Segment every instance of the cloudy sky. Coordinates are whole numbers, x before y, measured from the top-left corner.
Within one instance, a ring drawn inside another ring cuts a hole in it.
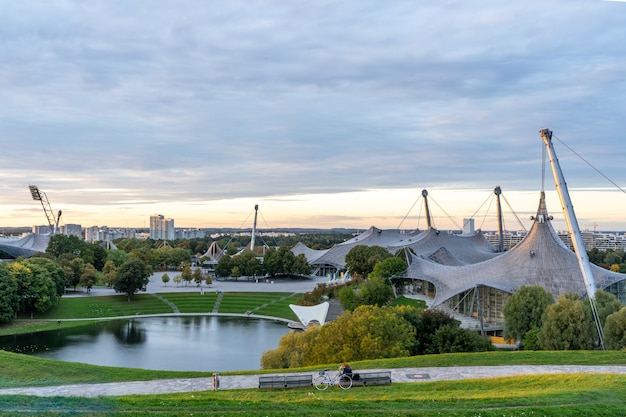
[[[494,187],[499,184],[513,211],[525,221],[535,210],[543,183],[548,194],[549,209],[556,218],[563,218],[548,166],[543,177],[541,127],[554,130],[556,148],[582,228],[626,230],[626,195],[573,153],[570,148],[621,187],[626,188],[626,3],[595,0],[459,1],[329,1],[241,0],[213,1],[101,1],[0,1],[0,226],[46,224],[42,207],[29,196],[28,184],[38,185],[47,195],[54,210],[64,210],[61,223],[143,227],[154,212],[175,219],[176,227],[247,227],[255,203],[260,205],[262,227],[415,227],[422,215],[420,193],[427,188],[438,228],[448,228],[475,214],[477,227],[482,225]],[[519,229],[512,220],[507,228]]]

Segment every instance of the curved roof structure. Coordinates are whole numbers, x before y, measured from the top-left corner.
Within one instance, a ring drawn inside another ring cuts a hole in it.
[[[406,232],[397,229],[389,230],[383,230],[372,226],[368,230],[345,242],[340,243],[325,251],[315,251],[300,243],[291,250],[296,254],[304,253],[310,265],[330,265],[340,270],[345,268],[345,257],[352,248],[358,245],[375,246],[383,247],[393,254],[402,249],[410,248],[412,252],[425,257],[430,257],[433,261],[448,265],[460,265],[480,262],[500,255],[497,250],[484,236],[480,231],[466,235],[461,235],[442,233],[432,228],[427,230]]]
[[[303,253],[308,263],[311,264],[315,263],[320,257],[327,253],[329,249],[321,250],[317,250],[307,247],[303,242],[299,242],[290,250],[297,256]]]
[[[306,327],[312,322],[318,322],[321,326],[325,324],[327,315],[329,308],[329,302],[326,301],[320,304],[313,306],[303,306],[292,304],[288,305],[296,315],[302,324]]]
[[[496,257],[479,263],[460,265],[443,265],[425,257],[411,254],[409,268],[404,276],[432,282],[436,291],[432,306],[440,305],[455,295],[478,286],[486,286],[512,293],[524,285],[537,285],[543,287],[556,298],[562,293],[573,292],[582,295],[587,294],[575,253],[565,246],[551,225],[551,218],[548,214],[545,203],[545,196],[542,191],[536,218],[530,231],[520,243],[508,251]],[[599,290],[626,279],[626,275],[606,270],[595,265],[590,265]]]
[[[425,233],[421,234],[407,244],[400,246],[393,246],[389,248],[393,253],[402,248],[410,248],[414,254],[430,257],[433,261],[445,264],[454,265],[459,263],[468,264],[472,264],[484,261],[501,255],[495,246],[488,241],[480,230],[472,234],[465,234],[461,235],[457,234],[441,233],[437,230],[432,228]],[[445,251],[445,257],[442,251]]]
[[[345,269],[345,257],[350,250],[357,245],[376,246],[380,246],[387,249],[402,246],[402,242],[408,243],[424,232],[416,232],[405,233],[399,230],[384,230],[372,226],[368,230],[349,240],[335,245],[320,256],[314,261],[309,263],[320,265],[331,265],[339,269]]]
[[[50,238],[49,234],[41,235],[43,234],[34,234],[32,233],[18,239],[12,238],[0,238],[0,250],[15,258],[20,257],[28,258],[36,254],[36,253],[45,252],[48,246]]]

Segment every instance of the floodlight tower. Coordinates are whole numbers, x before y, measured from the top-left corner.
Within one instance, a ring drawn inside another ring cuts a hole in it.
[[[51,234],[59,234],[59,222],[62,212],[63,211],[59,210],[57,216],[55,216],[48,199],[46,193],[38,189],[37,185],[29,185],[29,189],[31,193],[32,198],[36,201],[40,201],[49,224]]]

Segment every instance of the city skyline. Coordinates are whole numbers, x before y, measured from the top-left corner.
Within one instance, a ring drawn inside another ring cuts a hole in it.
[[[426,225],[418,205],[413,207],[423,189],[428,189],[437,228],[459,229],[463,218],[471,217],[498,184],[527,228],[537,208],[542,182],[542,127],[554,130],[555,144],[581,229],[626,230],[626,195],[596,171],[626,189],[623,113],[626,101],[624,54],[626,5],[621,2],[576,0],[530,1],[514,5],[495,1],[427,3],[404,0],[388,3],[362,1],[299,3],[274,1],[211,3],[161,1],[156,8],[150,1],[37,2],[7,2],[0,17],[1,55],[0,100],[0,226],[25,226],[46,224],[41,206],[27,192],[32,183],[46,193],[54,210],[63,210],[61,223],[144,228],[154,213],[175,219],[177,227],[241,227],[257,203],[262,213],[260,227],[413,228]],[[555,228],[565,228],[548,166],[545,173],[548,210],[555,218]],[[505,224],[510,231],[519,229],[513,217]],[[477,213],[476,228],[484,221]]]

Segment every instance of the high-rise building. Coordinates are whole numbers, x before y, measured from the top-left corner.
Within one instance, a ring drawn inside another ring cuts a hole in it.
[[[165,218],[162,214],[156,214],[150,217],[150,238],[154,240],[173,240],[176,238],[174,224],[174,219]]]
[[[463,219],[463,231],[462,229],[463,234],[473,234],[475,230],[474,229],[474,219],[472,218],[467,218]]]

